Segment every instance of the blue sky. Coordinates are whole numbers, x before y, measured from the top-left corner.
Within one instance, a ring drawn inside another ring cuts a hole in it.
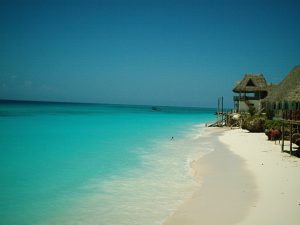
[[[245,73],[263,73],[269,83],[278,83],[296,65],[300,64],[300,1],[265,1],[230,0],[226,1],[156,0],[105,0],[101,1],[81,0],[0,0],[0,99],[13,99],[136,104],[194,106],[215,106],[218,96],[224,95],[226,105],[232,107],[232,89],[236,81],[241,79]]]

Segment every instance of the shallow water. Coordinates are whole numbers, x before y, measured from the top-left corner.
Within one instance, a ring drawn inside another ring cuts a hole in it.
[[[199,185],[190,174],[190,161],[211,150],[203,143],[196,138],[201,134],[201,124],[214,119],[213,109],[166,107],[159,107],[156,111],[147,106],[134,106],[50,103],[16,102],[0,102],[0,176],[1,180],[0,189],[0,224],[107,224],[114,225],[131,224],[159,224]]]

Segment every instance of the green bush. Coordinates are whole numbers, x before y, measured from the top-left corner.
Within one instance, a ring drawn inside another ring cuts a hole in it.
[[[260,115],[256,115],[254,116],[245,116],[243,119],[242,128],[245,129],[249,130],[251,132],[264,132],[265,130],[265,124],[266,120],[265,116]]]
[[[280,131],[282,122],[278,120],[266,120],[265,125],[265,129],[270,129],[272,128],[279,129]]]

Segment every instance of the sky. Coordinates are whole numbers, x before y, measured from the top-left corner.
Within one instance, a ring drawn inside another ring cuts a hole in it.
[[[216,107],[218,97],[224,96],[225,107],[232,107],[233,87],[246,73],[263,74],[269,83],[279,83],[293,67],[300,64],[300,1],[294,0],[222,0],[97,0],[0,0],[0,99],[82,102],[125,104]]]

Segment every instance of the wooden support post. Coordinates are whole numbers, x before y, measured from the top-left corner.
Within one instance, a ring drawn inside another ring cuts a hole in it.
[[[284,120],[282,120],[282,129],[281,127],[282,135],[282,153],[284,150],[284,135],[285,129],[283,128],[285,128],[284,124]]]
[[[222,118],[221,123],[222,128],[223,127],[223,123],[224,117],[223,112],[224,114],[223,110],[224,112],[223,107],[223,95],[221,98],[221,114],[222,112],[221,116],[221,120]]]
[[[293,133],[292,128],[293,128],[292,123],[291,121],[290,124],[290,155],[292,155],[292,137]]]
[[[217,115],[217,126],[219,126],[219,118],[220,104],[220,98],[218,98],[218,102]]]

